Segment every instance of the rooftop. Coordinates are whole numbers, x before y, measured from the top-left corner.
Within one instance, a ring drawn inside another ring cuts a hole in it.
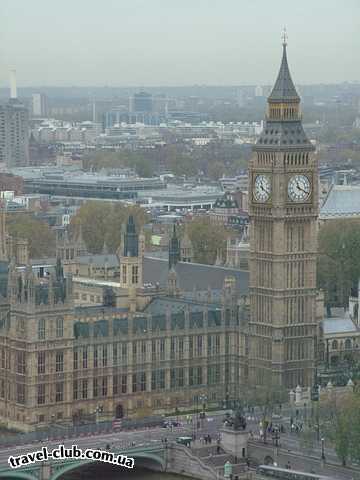
[[[337,334],[353,332],[358,332],[359,330],[350,318],[327,318],[322,321],[323,330],[325,335]]]
[[[197,300],[202,301],[206,301],[206,293],[209,287],[212,292],[212,298],[220,297],[218,292],[222,290],[225,278],[231,276],[235,277],[236,282],[235,287],[241,295],[248,295],[248,290],[249,272],[244,270],[228,267],[213,265],[209,265],[194,263],[178,262],[175,267],[176,272],[178,276],[179,288],[184,292],[190,292],[197,291]],[[149,286],[158,284],[161,287],[166,287],[167,283],[169,270],[167,258],[159,258],[148,254],[144,258],[143,270],[144,280],[144,284]],[[99,254],[90,256],[81,256],[79,261],[85,264],[91,263],[94,265],[100,266],[104,265],[106,259],[109,267],[117,267],[119,263],[118,257],[114,254]],[[80,277],[74,277],[74,281],[83,283],[113,287],[119,287],[119,282],[113,281]],[[46,258],[44,259],[35,259],[31,261],[33,268],[38,268],[42,266],[50,270],[56,263],[56,258]],[[199,291],[205,292],[201,297]]]
[[[235,277],[236,282],[235,287],[241,295],[248,295],[248,290],[249,272],[233,268],[213,265],[207,265],[194,263],[178,262],[174,268],[178,276],[179,288],[186,293],[195,290],[205,291],[209,288],[212,290],[222,290],[225,278],[231,276]],[[167,286],[168,270],[168,261],[164,259],[152,257],[144,257],[144,282],[159,282],[160,286]]]
[[[333,185],[330,189],[320,211],[320,219],[339,217],[349,217],[360,216],[360,185]]]
[[[298,95],[290,74],[289,68],[288,66],[286,49],[287,45],[284,38],[283,49],[283,53],[282,60],[279,72],[275,84],[269,97],[269,100],[272,101],[292,100],[299,101],[300,99]]]
[[[180,299],[169,297],[157,297],[146,307],[144,311],[153,315],[162,314],[166,313],[169,308],[171,313],[179,313],[183,312],[187,307],[192,312],[202,312],[205,306],[203,302],[198,302],[187,299],[181,298]],[[222,308],[219,304],[218,304],[211,304],[206,307],[214,310]]]

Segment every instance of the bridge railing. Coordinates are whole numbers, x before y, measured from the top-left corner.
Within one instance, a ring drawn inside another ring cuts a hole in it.
[[[113,431],[111,420],[105,422],[100,422],[97,424],[92,424],[73,426],[52,426],[44,430],[39,430],[27,433],[20,433],[12,435],[0,435],[0,448],[23,445],[46,441],[54,441],[78,437],[109,433]]]
[[[7,446],[16,446],[45,441],[54,441],[73,438],[110,433],[114,432],[113,421],[102,421],[97,423],[92,423],[80,425],[63,425],[59,424],[50,426],[45,429],[38,430],[27,433],[20,433],[13,435],[0,435],[0,448]],[[131,419],[125,418],[121,420],[121,430],[131,430],[142,429],[162,425],[164,418],[161,416],[151,416],[140,419]]]

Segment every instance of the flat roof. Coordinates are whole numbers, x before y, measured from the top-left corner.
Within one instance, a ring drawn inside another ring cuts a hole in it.
[[[327,318],[322,321],[322,323],[324,334],[334,334],[338,333],[339,334],[343,333],[358,332],[358,328],[356,326],[350,318]]]

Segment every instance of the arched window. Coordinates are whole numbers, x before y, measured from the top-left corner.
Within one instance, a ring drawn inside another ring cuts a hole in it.
[[[337,340],[333,340],[332,343],[332,348],[333,350],[337,350],[338,348],[338,342]]]
[[[345,340],[345,349],[351,349],[351,338],[350,340],[349,338]]]

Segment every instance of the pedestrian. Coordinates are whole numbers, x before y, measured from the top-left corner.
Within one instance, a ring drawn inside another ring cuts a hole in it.
[[[220,446],[218,443],[217,448],[216,450],[218,455],[220,454],[221,450]]]

